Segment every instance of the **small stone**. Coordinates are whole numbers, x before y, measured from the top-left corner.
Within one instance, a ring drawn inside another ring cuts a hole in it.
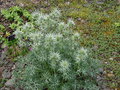
[[[85,23],[86,21],[85,20],[81,20],[81,23]]]
[[[1,90],[10,90],[10,88],[6,88],[4,87],[0,89]]]
[[[105,64],[108,64],[108,62],[105,62]]]
[[[71,3],[69,2],[64,3],[67,5],[68,5]]]
[[[108,72],[104,71],[103,74],[106,74]]]
[[[97,76],[97,81],[99,81],[103,79],[99,76]]]
[[[2,77],[6,79],[8,79],[12,76],[11,72],[4,70],[6,71],[3,71]]]
[[[113,60],[113,58],[109,58],[109,60]]]
[[[78,18],[78,21],[81,21],[81,18]]]
[[[13,64],[12,70],[14,70],[16,66],[14,65]]]
[[[110,71],[111,74],[113,74],[113,71]]]
[[[5,86],[12,87],[14,86],[14,80],[13,79],[9,79],[5,84]]]
[[[24,7],[24,4],[22,3],[20,3],[19,6]]]

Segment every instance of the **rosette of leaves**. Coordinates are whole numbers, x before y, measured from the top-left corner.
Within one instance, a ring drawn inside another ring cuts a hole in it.
[[[57,10],[55,10],[49,14],[50,15],[37,12],[34,12],[32,16],[35,20],[31,23],[27,23],[23,26],[15,31],[16,37],[22,45],[31,45],[32,49],[33,50],[26,55],[26,56],[17,58],[18,62],[17,67],[14,72],[15,82],[16,80],[16,86],[19,87],[23,88],[25,90],[96,90],[99,88],[95,85],[97,84],[95,79],[97,74],[99,73],[98,68],[99,68],[98,61],[91,58],[87,49],[81,47],[79,42],[81,38],[80,37],[79,33],[75,32],[73,32],[72,27],[74,26],[74,22],[72,20],[68,20],[68,21],[69,22],[65,23],[60,20],[61,13]],[[24,40],[29,39],[27,42]]]

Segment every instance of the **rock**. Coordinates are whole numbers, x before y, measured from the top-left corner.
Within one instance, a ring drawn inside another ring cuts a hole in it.
[[[14,80],[13,79],[9,79],[5,84],[5,86],[9,87],[13,87],[14,85]]]
[[[108,72],[104,71],[103,70],[103,74],[106,74]]]
[[[79,18],[76,20],[80,21],[83,19]]]
[[[6,79],[9,79],[12,75],[10,71],[5,71],[7,70],[3,71],[2,77]]]
[[[24,7],[24,4],[22,3],[20,3],[19,6]]]
[[[108,64],[108,62],[103,62],[106,64]]]
[[[64,4],[69,5],[70,5],[70,2],[67,2]]]
[[[81,23],[86,23],[86,21],[85,20],[81,20]]]
[[[115,60],[113,58],[109,58],[109,60]]]
[[[13,71],[16,67],[17,66],[13,65],[12,69]]]
[[[10,90],[10,88],[4,88],[4,87],[0,89],[1,90]]]
[[[98,76],[97,77],[97,81],[101,81],[102,79],[102,77]]]

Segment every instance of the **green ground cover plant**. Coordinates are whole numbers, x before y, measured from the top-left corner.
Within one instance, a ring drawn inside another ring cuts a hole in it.
[[[21,52],[19,49],[18,45],[17,47],[17,41],[14,37],[16,36],[12,33],[16,30],[15,29],[22,25],[27,21],[28,22],[32,20],[30,12],[25,9],[22,8],[17,6],[14,6],[7,9],[2,9],[0,15],[1,22],[0,23],[0,50],[2,50],[7,47],[8,51],[7,49],[9,55],[8,56],[12,55],[11,56],[11,58],[16,57],[18,54],[19,56],[19,51]]]
[[[61,18],[61,14],[59,10],[56,9],[49,14],[44,14],[40,12],[35,12],[32,14],[33,18],[33,21],[24,25],[17,29],[14,33],[19,41],[19,45],[22,46],[30,46],[31,48],[31,52],[30,52],[25,56],[19,57],[17,58],[18,64],[16,69],[14,72],[15,82],[17,87],[20,87],[26,90],[77,90],[81,89],[88,90],[99,90],[99,88],[97,85],[96,78],[99,71],[100,64],[98,60],[94,60],[90,55],[90,52],[86,49],[82,47],[81,48],[80,42],[79,42],[81,38],[79,32],[75,32],[71,29],[74,27],[74,23],[70,18],[66,23],[62,21],[61,22],[60,16]]]

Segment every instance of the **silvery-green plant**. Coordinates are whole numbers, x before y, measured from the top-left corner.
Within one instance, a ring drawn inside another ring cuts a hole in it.
[[[31,46],[32,50],[32,51],[28,53],[29,54],[23,57],[18,57],[18,64],[14,74],[17,86],[24,88],[24,90],[98,90],[98,88],[96,85],[95,79],[97,74],[99,73],[98,68],[99,68],[98,61],[91,58],[88,50],[82,47],[81,47],[79,42],[81,38],[80,37],[79,33],[75,32],[73,32],[72,28],[74,25],[74,23],[70,18],[67,23],[62,22],[60,19],[61,13],[57,10],[55,10],[49,14],[45,14],[37,12],[32,13],[33,20],[31,23],[27,23],[15,31],[16,37],[19,41],[20,45],[27,46]]]

